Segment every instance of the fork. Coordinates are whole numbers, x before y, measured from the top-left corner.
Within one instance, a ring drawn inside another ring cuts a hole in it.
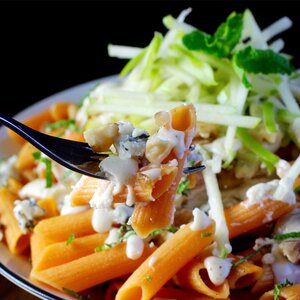
[[[99,169],[99,163],[109,155],[106,153],[95,153],[87,143],[74,141],[69,140],[48,135],[35,130],[25,125],[10,117],[0,114],[0,123],[17,133],[46,155],[58,163],[71,170],[85,175],[108,180],[107,175]],[[189,174],[203,170],[206,167],[202,165],[198,166],[184,168],[184,173]]]

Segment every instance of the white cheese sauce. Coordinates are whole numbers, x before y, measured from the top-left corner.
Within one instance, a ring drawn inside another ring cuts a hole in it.
[[[195,208],[192,213],[194,218],[193,221],[190,226],[191,230],[195,231],[199,231],[205,228],[212,223],[212,220],[202,211],[198,208]]]
[[[270,199],[275,200],[282,201],[291,204],[295,203],[296,199],[295,193],[293,191],[291,184],[287,179],[288,178],[284,178],[280,180],[276,179],[265,183],[259,183],[251,187],[247,190],[246,195],[247,200],[242,203],[247,208],[253,205],[257,204],[262,205],[264,200]],[[281,189],[281,193],[280,197],[276,195],[279,186]]]
[[[123,186],[126,185],[130,185],[136,174],[138,170],[138,162],[135,160],[130,158],[124,159],[122,159],[116,156],[110,156],[103,160],[100,164],[100,168],[101,168],[103,172],[107,173],[114,184],[115,184],[113,193],[115,194],[120,192],[121,191]]]
[[[157,259],[155,256],[153,256],[149,259],[148,263],[148,267],[152,269],[153,270],[155,270],[154,264],[156,263]]]
[[[59,207],[62,203],[64,203],[65,196],[70,192],[70,188],[60,183],[55,184],[51,187],[50,188],[46,188],[46,184],[45,179],[36,179],[32,181],[23,186],[19,193],[20,197],[23,198],[27,198],[42,199],[50,197],[56,200],[56,201]]]
[[[113,198],[113,194],[114,188],[115,186],[113,182],[110,182],[105,188],[101,183],[99,186],[96,190],[91,199],[89,202],[90,206],[93,208],[109,208],[112,206]]]
[[[107,232],[111,229],[113,222],[113,210],[111,209],[104,208],[100,208],[98,209],[94,209],[92,217],[92,225],[94,230],[99,233],[103,233]]]
[[[78,206],[73,206],[71,205],[70,196],[68,195],[64,197],[66,198],[65,199],[60,211],[60,215],[74,214],[82,212],[87,210],[89,207],[88,205]]]
[[[144,242],[141,238],[136,235],[132,235],[128,237],[126,245],[126,254],[129,259],[135,260],[141,257],[143,253],[144,247]]]
[[[231,259],[223,259],[218,257],[212,256],[211,256],[204,259],[204,265],[208,273],[208,275],[212,283],[216,285],[221,285],[227,277],[229,275],[232,265]]]
[[[110,244],[117,243],[120,237],[120,233],[118,228],[111,228],[109,232],[109,234],[105,241],[105,244]]]

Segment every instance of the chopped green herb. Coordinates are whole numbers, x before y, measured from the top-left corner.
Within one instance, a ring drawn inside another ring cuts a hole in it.
[[[234,263],[233,264],[231,268],[235,268],[236,267],[242,263],[249,260],[254,257],[266,247],[270,245],[264,245],[262,246],[256,250],[255,250],[251,252],[247,255],[241,258]]]
[[[51,187],[53,183],[52,176],[52,162],[49,158],[45,157],[42,156],[41,152],[37,151],[32,154],[35,160],[44,163],[46,168],[45,167],[46,183],[46,188],[50,188]]]
[[[178,229],[178,228],[174,226],[170,226],[162,229],[157,229],[151,232],[151,233],[147,236],[152,237],[167,231],[167,232],[176,233]]]
[[[233,60],[235,65],[239,68],[248,73],[253,73],[258,74],[256,73],[269,74],[286,74],[290,75],[294,71],[294,67],[290,63],[285,57],[269,49],[265,50],[255,49],[249,46],[235,53]]]
[[[300,185],[298,185],[294,190],[295,193],[299,193],[300,191]]]
[[[60,120],[56,122],[52,123],[49,123],[45,125],[45,130],[49,132],[50,132],[56,129],[63,128],[71,130],[71,131],[80,132],[82,131],[81,128],[76,125],[75,120],[71,119],[72,120]]]
[[[238,43],[240,39],[243,27],[243,14],[238,14],[234,12],[229,15],[225,22],[220,25],[217,29],[213,36],[198,30],[192,32],[188,34],[183,37],[183,44],[190,50],[196,50],[203,51],[207,53],[221,58],[223,57],[227,57]]]
[[[203,238],[211,236],[213,234],[210,232],[202,232],[200,236],[202,237],[200,238]]]
[[[68,238],[66,244],[68,245],[72,244],[75,238],[75,234],[73,232]]]
[[[273,239],[277,241],[281,241],[286,239],[295,238],[300,238],[300,232],[288,232],[290,233],[277,234],[273,236]]]
[[[129,231],[133,230],[132,226],[127,224],[122,224],[119,229],[119,232],[123,234]]]
[[[145,278],[145,279],[147,282],[151,282],[153,279],[153,277],[149,275],[148,274]]]
[[[286,283],[279,283],[275,285],[274,290],[274,300],[279,300],[280,298],[280,290],[285,287],[293,285],[292,281],[291,283],[287,278],[285,282]]]
[[[100,252],[102,251],[116,246],[123,242],[124,240],[128,239],[131,235],[135,235],[135,234],[134,230],[130,230],[126,232],[119,238],[117,242],[113,243],[105,243],[105,244],[101,246],[97,246],[94,250],[96,251],[94,252]]]
[[[70,289],[66,288],[63,287],[62,290],[68,294],[80,300],[87,300],[88,298],[88,297],[81,295],[78,293]]]
[[[180,195],[185,195],[189,189],[189,186],[190,182],[188,178],[187,177],[183,177],[180,182],[178,186],[177,191],[176,193]]]
[[[219,257],[219,258],[224,259],[227,257],[228,253],[229,253],[227,249],[223,246],[220,252]]]

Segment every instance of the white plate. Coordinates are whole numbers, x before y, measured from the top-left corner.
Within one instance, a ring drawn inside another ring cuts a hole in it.
[[[0,274],[7,278],[15,284],[36,296],[42,299],[56,300],[59,299],[76,299],[63,293],[45,286],[39,283],[33,282],[29,279],[29,275],[31,267],[30,263],[26,257],[12,255],[4,244],[0,242]],[[78,103],[81,98],[85,95],[99,83],[114,79],[115,75],[76,86],[56,94],[41,101],[27,108],[15,116],[19,120],[25,119],[38,112],[46,109],[53,103],[57,101],[64,100],[72,101]],[[0,157],[6,157],[18,151],[20,147],[16,142],[9,139],[6,133],[5,128],[1,127],[0,130]]]

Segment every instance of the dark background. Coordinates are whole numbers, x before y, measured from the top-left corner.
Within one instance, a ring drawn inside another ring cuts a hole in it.
[[[220,22],[224,20],[233,10],[240,12],[249,7],[253,12],[259,24],[263,28],[282,16],[287,15],[294,21],[294,27],[282,35],[286,42],[285,51],[299,58],[294,59],[295,66],[300,66],[300,54],[298,50],[300,46],[300,21],[297,1],[168,1],[144,1],[58,2],[1,2],[0,7],[0,70],[1,74],[0,91],[1,112],[7,114],[14,114],[31,104],[66,88],[101,77],[118,73],[126,61],[107,57],[106,47],[108,43],[120,44],[145,47],[151,39],[154,31],[167,32],[161,21],[162,17],[170,13],[175,17],[183,8],[192,7],[193,11],[186,21],[208,32],[212,33]]]

